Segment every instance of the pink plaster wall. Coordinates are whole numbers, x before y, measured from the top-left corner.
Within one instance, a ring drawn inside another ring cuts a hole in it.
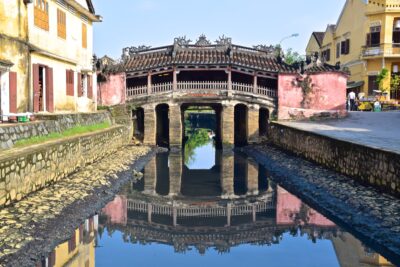
[[[102,213],[106,215],[111,223],[116,224],[126,225],[127,221],[127,200],[125,196],[121,196],[117,195],[113,201],[109,203],[102,209]]]
[[[125,73],[119,73],[115,74],[109,74],[107,77],[107,81],[98,83],[98,95],[97,93],[98,101],[98,105],[105,106],[109,106],[121,104],[124,104],[126,100],[126,82]]]
[[[328,112],[332,116],[346,116],[346,93],[347,77],[345,74],[333,72],[320,73],[310,74],[312,87],[312,91],[308,96],[307,103],[302,104],[303,98],[303,93],[301,88],[296,83],[296,79],[302,79],[306,76],[301,76],[297,74],[280,74],[278,81],[278,120],[284,120],[303,119],[315,116],[321,116],[323,112],[326,116]]]
[[[295,196],[291,194],[284,189],[278,186],[277,189],[277,225],[291,225],[295,223],[295,217],[300,211],[302,205],[302,201]],[[319,226],[335,226],[335,224],[314,210],[309,207],[307,215],[309,222],[301,222],[304,224]]]

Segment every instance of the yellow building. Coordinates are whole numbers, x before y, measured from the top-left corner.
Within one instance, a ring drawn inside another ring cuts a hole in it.
[[[328,25],[320,48],[319,55],[321,60],[333,65],[338,64],[344,69],[347,69],[350,73],[348,88],[358,92],[362,92],[366,95],[373,95],[374,91],[380,89],[391,90],[391,98],[400,99],[400,92],[398,88],[391,88],[391,80],[393,75],[399,72],[400,58],[400,0],[375,0],[371,1],[363,0],[347,0],[343,8],[336,25]],[[376,78],[380,71],[385,68],[389,71],[387,79],[382,84],[382,88],[376,83]],[[307,54],[311,51],[307,48]]]
[[[64,266],[77,267],[95,267],[95,240],[97,232],[98,226],[98,216],[96,215],[84,221],[86,222],[73,232],[73,234],[69,240],[59,245],[41,262],[37,263],[36,267],[37,266],[46,267],[60,267]]]
[[[96,107],[96,80],[94,75],[92,63],[93,47],[93,32],[92,23],[100,21],[100,17],[96,15],[91,0],[19,0],[17,1],[0,1],[0,59],[1,109],[4,115],[10,112],[76,112],[94,111]]]

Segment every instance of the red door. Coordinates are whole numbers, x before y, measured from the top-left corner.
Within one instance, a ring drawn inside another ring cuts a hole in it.
[[[40,89],[41,91],[39,80],[39,64],[33,64],[32,70],[33,72],[33,110],[35,113],[40,111],[40,93],[41,95]]]
[[[53,82],[53,69],[48,67],[46,67],[46,109],[49,112],[54,112],[54,101]]]

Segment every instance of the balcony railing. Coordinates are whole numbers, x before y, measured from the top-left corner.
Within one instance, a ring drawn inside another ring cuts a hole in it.
[[[177,92],[198,90],[211,91],[225,91],[229,90],[229,86],[228,82],[201,81],[184,81],[182,82],[178,82],[176,86]],[[173,91],[173,83],[162,83],[151,85],[151,90],[149,90],[148,86],[143,86],[131,87],[127,88],[127,97],[132,98],[138,96],[153,94],[166,93]],[[233,93],[237,92],[241,92],[247,94],[255,94],[272,98],[275,98],[277,95],[277,90],[265,87],[259,86],[255,88],[253,84],[236,83],[232,83],[232,89]]]
[[[371,47],[364,46],[362,50],[362,56],[365,57],[387,56],[400,56],[400,43],[383,43],[385,44],[380,44],[375,46],[371,46]]]

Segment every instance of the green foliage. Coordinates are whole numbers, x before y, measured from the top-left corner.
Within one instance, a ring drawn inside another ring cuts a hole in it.
[[[69,129],[60,133],[51,133],[45,136],[37,136],[19,140],[15,143],[14,147],[22,147],[41,143],[52,140],[57,139],[74,136],[77,135],[96,131],[108,128],[111,126],[109,122],[104,122],[100,123],[86,126],[83,126],[79,125]]]
[[[209,143],[210,139],[208,134],[209,130],[207,129],[196,129],[194,133],[190,136],[185,144],[184,153],[184,159],[186,164],[188,164],[194,160],[194,150],[199,147],[203,146]]]
[[[398,89],[400,85],[400,76],[396,74],[394,74],[391,79],[391,84],[390,82],[391,89]]]
[[[293,48],[289,48],[284,54],[284,59],[285,63],[289,64],[290,65],[296,62],[300,62],[305,60],[305,57],[292,49]]]
[[[384,84],[383,86],[384,81],[388,78],[389,74],[389,70],[385,68],[383,68],[379,73],[377,76],[376,81],[378,83],[379,87],[379,89],[383,91],[387,91],[388,89],[389,88],[384,88]]]

